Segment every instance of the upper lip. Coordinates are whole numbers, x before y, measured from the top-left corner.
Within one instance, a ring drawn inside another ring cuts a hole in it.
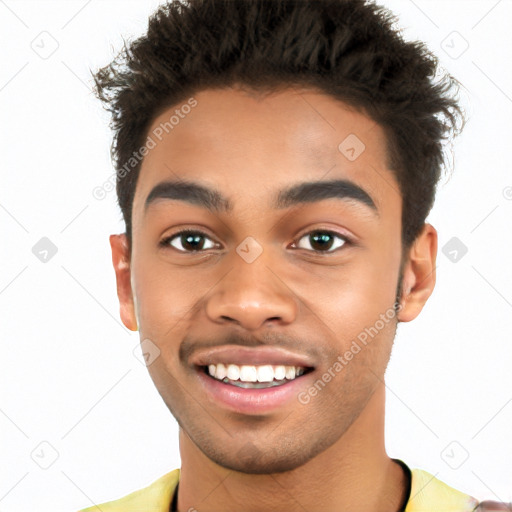
[[[294,353],[284,349],[273,347],[267,347],[253,348],[229,345],[221,346],[200,350],[191,357],[191,361],[194,365],[201,366],[207,366],[211,364],[215,364],[258,365],[268,364],[273,365],[280,365],[302,367],[313,367],[311,360],[306,356]]]

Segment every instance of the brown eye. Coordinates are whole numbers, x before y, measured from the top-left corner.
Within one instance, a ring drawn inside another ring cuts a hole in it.
[[[211,242],[211,241],[206,234],[200,231],[185,230],[174,234],[166,238],[160,242],[160,245],[165,247],[170,245],[175,249],[181,252],[196,252],[210,249],[215,247],[215,243]],[[210,240],[212,246],[205,246],[205,240]]]
[[[298,245],[299,248],[303,248],[317,252],[334,252],[341,247],[350,242],[347,237],[330,231],[318,230],[304,234],[299,240],[299,245],[301,240],[306,239],[306,246],[308,243],[311,248]],[[339,242],[335,242],[337,238]],[[334,250],[330,250],[334,248]]]

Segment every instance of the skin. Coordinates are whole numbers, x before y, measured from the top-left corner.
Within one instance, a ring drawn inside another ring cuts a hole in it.
[[[273,345],[311,356],[316,370],[302,379],[304,392],[322,376],[366,327],[374,326],[380,315],[394,308],[401,261],[401,196],[393,171],[387,168],[386,139],[383,129],[363,114],[316,90],[289,88],[259,96],[235,87],[227,89],[204,90],[194,95],[198,105],[145,156],[134,196],[132,253],[124,233],[110,237],[122,322],[131,330],[139,329],[141,340],[150,339],[161,352],[147,368],[161,396],[180,425],[181,476],[178,497],[178,510],[223,511],[338,511],[396,512],[404,499],[407,482],[401,467],[388,457],[384,443],[384,373],[389,360],[398,321],[407,322],[416,318],[434,289],[438,232],[427,223],[404,259],[400,311],[305,405],[297,399],[274,411],[257,416],[232,412],[207,399],[187,356],[209,345]],[[378,208],[378,215],[357,201],[331,198],[278,210],[271,207],[278,190],[303,181],[350,179],[368,192]],[[145,213],[143,204],[152,188],[165,179],[192,180],[217,189],[233,203],[233,211],[216,213],[184,201],[164,199],[153,203]],[[203,252],[192,252],[178,235],[165,249],[158,243],[183,228],[196,228],[206,233]],[[351,133],[365,143],[365,149],[355,161],[349,161],[337,146]],[[235,250],[248,235],[254,238],[264,251],[254,262],[248,264]],[[315,230],[336,232],[330,246],[316,250],[309,234]],[[154,120],[150,132],[174,112],[175,105]],[[345,244],[337,236],[350,235],[356,244]]]
[[[480,503],[475,512],[492,512],[505,511],[512,512],[512,503],[507,503],[487,500]]]

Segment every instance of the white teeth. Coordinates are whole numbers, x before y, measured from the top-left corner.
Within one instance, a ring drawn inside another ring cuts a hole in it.
[[[211,375],[221,380],[225,378],[227,375],[227,369],[225,365],[221,363],[222,364],[214,365],[210,365],[210,367],[212,366],[216,366],[216,368],[215,375]]]
[[[208,371],[209,375],[223,381],[226,377],[230,380],[235,381],[239,380],[243,382],[252,383],[260,382],[261,383],[268,383],[274,381],[281,381],[285,379],[292,380],[301,375],[304,374],[305,368],[292,366],[278,365],[246,365],[224,364],[221,363],[217,364],[212,364],[208,365]]]
[[[296,374],[296,371],[295,367],[286,367],[286,371],[285,373],[286,379],[287,379],[291,380],[295,378]]]
[[[240,376],[240,367],[236,365],[232,364],[229,364],[227,368],[227,378],[231,380],[238,380]]]
[[[257,378],[258,382],[272,382],[274,378],[274,371],[271,365],[264,365],[262,366],[258,366],[257,369]]]
[[[247,366],[243,365],[245,366],[241,366],[240,373],[240,380],[246,382],[257,382],[257,371],[255,366]]]
[[[286,374],[286,370],[285,366],[281,365],[274,367],[274,379],[278,380],[282,380],[285,379]]]

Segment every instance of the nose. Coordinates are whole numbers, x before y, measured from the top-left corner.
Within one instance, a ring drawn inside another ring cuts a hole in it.
[[[206,313],[210,320],[216,323],[235,323],[248,330],[254,330],[273,323],[277,325],[283,325],[290,324],[295,320],[298,308],[297,298],[277,269],[265,255],[265,250],[256,260],[249,263],[234,252],[229,263],[230,269],[213,289],[206,302]]]

